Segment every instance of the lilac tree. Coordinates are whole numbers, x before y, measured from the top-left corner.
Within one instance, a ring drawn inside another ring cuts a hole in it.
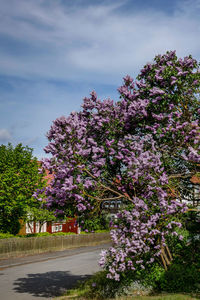
[[[170,233],[176,235],[175,227],[182,225],[173,218],[187,209],[182,200],[185,194],[190,177],[198,171],[198,162],[200,161],[199,144],[200,133],[199,122],[200,109],[199,100],[200,75],[197,61],[190,56],[179,60],[174,52],[168,52],[164,55],[156,56],[153,63],[145,65],[135,82],[129,75],[124,78],[124,83],[119,89],[120,101],[115,102],[110,99],[101,101],[93,91],[90,97],[84,99],[81,111],[72,113],[67,117],[62,117],[54,121],[48,134],[49,144],[44,150],[52,155],[50,159],[44,159],[42,166],[54,174],[54,179],[46,189],[45,195],[49,209],[54,210],[56,214],[77,215],[82,219],[90,214],[99,212],[102,201],[123,199],[123,209],[118,215],[117,225],[111,231],[113,246],[107,251],[103,253],[100,262],[102,266],[108,270],[108,277],[116,280],[120,280],[120,274],[128,270],[135,270],[136,266],[142,268],[161,257],[165,269],[170,262],[171,255],[165,240]]]

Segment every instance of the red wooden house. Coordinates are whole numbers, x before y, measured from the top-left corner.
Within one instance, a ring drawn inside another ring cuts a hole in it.
[[[60,220],[55,222],[47,222],[47,232],[51,233],[62,232],[72,232],[77,234],[80,233],[79,230],[79,228],[76,222],[76,218],[70,218],[64,221]]]
[[[51,222],[47,222],[43,224],[40,232],[40,226],[39,222],[28,222],[24,224],[22,220],[21,222],[23,225],[19,232],[19,235],[24,235],[33,233],[46,232],[50,233],[65,232],[70,232],[78,234],[80,233],[80,228],[79,228],[75,218],[67,218],[67,220],[59,220]],[[50,174],[48,170],[46,170],[46,174],[45,179],[47,179],[47,184],[49,184],[53,179],[53,174]],[[42,164],[39,161],[38,164]]]

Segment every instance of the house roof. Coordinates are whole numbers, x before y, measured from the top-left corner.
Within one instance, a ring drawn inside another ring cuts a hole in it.
[[[48,169],[45,169],[45,172],[46,174],[44,178],[47,180],[47,184],[51,184],[49,183],[54,179],[54,175],[50,173]],[[38,161],[38,165],[40,165],[41,167],[42,162],[40,161]]]
[[[51,175],[50,173],[46,168],[45,170],[45,174],[46,172],[45,179],[47,179],[47,184],[48,184],[52,181],[54,177],[52,173]]]
[[[194,175],[193,177],[192,175],[191,182],[194,184],[200,184],[200,178]]]

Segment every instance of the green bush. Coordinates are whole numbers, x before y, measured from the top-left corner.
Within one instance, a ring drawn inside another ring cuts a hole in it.
[[[130,280],[130,277],[125,278],[121,281],[119,282],[109,279],[106,278],[107,272],[105,271],[100,271],[92,276],[91,278],[85,281],[78,284],[77,288],[67,291],[66,295],[71,296],[77,295],[80,297],[84,297],[84,299],[108,299],[118,296],[126,294],[126,290],[128,290],[131,284],[132,280]]]
[[[104,229],[100,230],[90,231],[90,232],[86,230],[87,231],[81,231],[80,234],[84,234],[97,233],[102,233],[109,232],[109,230],[107,229]]]
[[[13,234],[5,233],[0,233],[0,239],[12,238],[15,237]]]
[[[170,291],[177,292],[179,291],[184,292],[200,292],[200,240],[191,239],[190,243],[189,243],[182,248],[179,253],[175,258],[173,262],[168,271],[164,273],[160,280],[160,285],[162,290],[172,292]]]
[[[163,277],[160,280],[160,286],[161,290],[169,292],[196,292],[200,291],[200,270],[197,269],[195,265],[191,265],[191,266],[183,264],[173,263],[175,264],[172,264],[168,271],[164,273]]]
[[[96,230],[95,233],[102,233],[109,232],[109,229],[104,229],[100,230]]]
[[[183,238],[181,241],[178,236],[174,236],[170,235],[167,237],[167,244],[169,248],[172,255],[176,255],[179,254],[182,249],[188,244],[188,239],[189,241],[190,234],[188,230],[184,228],[176,228],[175,230],[180,237],[181,234]]]
[[[140,271],[138,275],[138,279],[146,286],[151,285],[155,291],[178,292],[187,292],[187,293],[200,291],[200,239],[194,239],[193,237],[187,230],[181,229],[178,233],[183,235],[183,240],[181,241],[176,237],[169,237],[168,242],[170,249],[173,254],[173,261],[166,272],[158,261],[144,270]]]
[[[199,227],[200,219],[200,212],[198,211],[188,211],[186,217],[186,228],[191,232],[189,233],[196,234],[200,234],[200,225]]]
[[[34,237],[51,236],[59,236],[72,235],[76,235],[76,233],[72,232],[61,232],[51,233],[53,234],[46,232],[42,232],[44,233],[32,233],[24,235],[14,235],[7,233],[0,233],[0,239],[13,238],[25,238]],[[97,230],[93,232],[95,233],[100,233],[107,232],[109,231],[105,229],[103,230]],[[88,232],[82,231],[81,234],[88,234],[92,232]]]
[[[154,264],[151,264],[143,270],[141,270],[138,272],[137,273],[137,280],[145,287],[150,288],[155,291],[159,291],[161,290],[160,281],[162,277],[165,273],[165,271],[164,269],[159,262],[155,262]]]
[[[89,216],[84,218],[84,220],[79,219],[80,226],[82,231],[89,232],[96,232],[98,230],[109,230],[109,220],[108,220],[106,215],[103,214],[99,216]]]
[[[57,232],[50,235],[55,236],[59,236],[72,235],[76,235],[76,233],[72,232]]]
[[[20,235],[20,237],[26,238],[33,237],[39,237],[46,236],[50,236],[51,234],[47,232],[44,232],[40,233],[32,233],[24,235]]]

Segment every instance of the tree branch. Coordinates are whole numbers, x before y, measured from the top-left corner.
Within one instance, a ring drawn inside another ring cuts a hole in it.
[[[197,173],[195,172],[192,172],[188,173],[187,174],[185,173],[173,174],[168,177],[169,179],[174,178],[184,178],[191,177]]]
[[[120,196],[114,197],[104,198],[102,199],[88,194],[84,192],[85,195],[91,198],[93,198],[99,201],[107,201],[120,199],[124,197],[125,196]]]
[[[83,170],[91,177],[96,181],[98,181],[101,186],[106,190],[110,191],[115,194],[119,196],[114,198],[118,199],[116,198],[120,199],[118,198],[126,198],[130,201],[133,202],[131,198],[130,198],[128,194],[122,194],[117,191],[114,190],[107,186],[106,186],[100,182],[99,182],[98,178],[97,178],[89,171],[85,168]]]

